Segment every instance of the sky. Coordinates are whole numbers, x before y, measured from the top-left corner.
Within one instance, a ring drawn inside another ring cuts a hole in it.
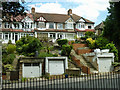
[[[92,21],[95,22],[95,26],[99,24],[100,23],[105,20],[108,14],[108,10],[107,9],[109,6],[109,0],[24,0],[26,1],[25,6],[29,11],[32,7],[35,7],[35,11],[37,12],[46,13],[54,13],[63,14],[67,14],[68,9],[72,9],[72,11],[73,13],[83,17]]]

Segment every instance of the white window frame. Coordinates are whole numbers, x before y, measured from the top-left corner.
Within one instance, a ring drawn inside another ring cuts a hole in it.
[[[58,23],[57,25],[57,29],[63,29],[63,24],[62,23]]]
[[[72,22],[67,22],[65,25],[66,29],[74,29],[74,26]]]
[[[54,24],[55,23],[51,22],[49,24],[49,29],[54,29]],[[50,24],[53,24],[53,28],[50,28]]]
[[[45,26],[45,22],[38,22],[37,24],[37,28],[43,29],[47,26]],[[39,28],[40,24],[44,24],[44,27],[40,27]]]
[[[10,24],[7,22],[4,23],[4,28],[10,28]]]

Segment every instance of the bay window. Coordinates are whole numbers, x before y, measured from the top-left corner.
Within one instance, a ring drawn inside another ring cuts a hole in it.
[[[73,23],[66,23],[65,27],[67,28],[65,29],[73,29]]]

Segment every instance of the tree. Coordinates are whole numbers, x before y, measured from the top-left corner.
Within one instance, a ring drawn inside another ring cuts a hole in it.
[[[2,14],[3,18],[5,16],[12,16],[10,15],[16,16],[20,14],[20,15],[24,15],[25,14],[25,10],[26,10],[24,6],[19,2],[2,2],[2,6],[3,10],[2,9]],[[24,2],[23,1],[23,3],[24,3]]]
[[[119,56],[120,54],[120,2],[110,2],[110,8],[108,8],[108,12],[109,14],[106,19],[104,23],[105,27],[104,25],[104,29],[103,36],[104,36],[111,41],[113,41],[114,42],[116,46],[119,51]]]

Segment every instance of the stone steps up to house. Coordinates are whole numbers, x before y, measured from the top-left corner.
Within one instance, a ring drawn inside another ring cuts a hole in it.
[[[72,50],[71,53],[72,60],[77,63],[78,66],[82,68],[82,72],[90,74],[91,73],[97,73],[98,71],[91,65],[92,64],[85,60],[85,58],[81,55],[83,54],[77,55],[74,50]]]

